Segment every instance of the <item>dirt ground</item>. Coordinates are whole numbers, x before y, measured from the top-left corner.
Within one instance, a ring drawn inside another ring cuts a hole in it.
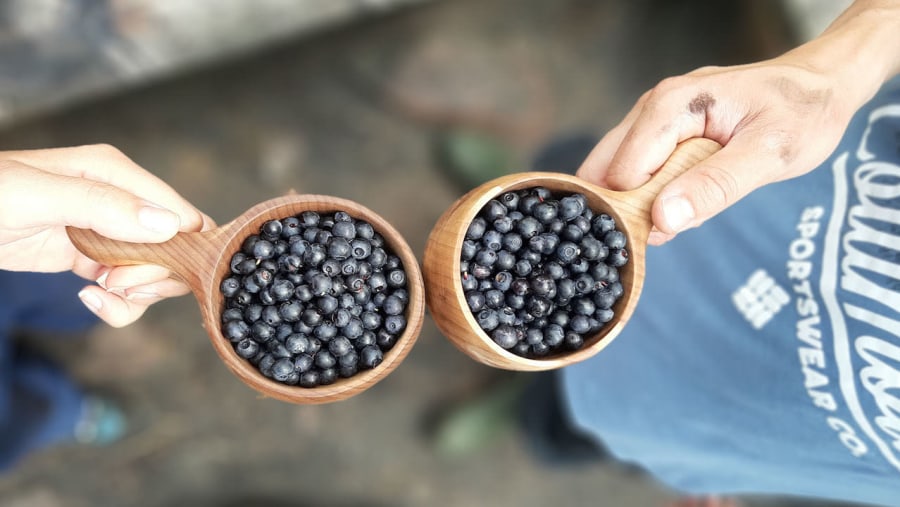
[[[226,222],[257,202],[293,191],[334,195],[358,201],[393,223],[421,259],[427,235],[441,213],[462,193],[435,164],[432,141],[445,129],[464,125],[506,141],[524,170],[530,155],[551,136],[572,132],[601,133],[617,122],[641,93],[663,77],[702,65],[741,62],[783,49],[786,38],[761,2],[529,0],[449,0],[433,2],[298,40],[72,108],[0,130],[2,146],[32,148],[104,142],[112,144],[161,177],[219,222]],[[86,384],[124,399],[134,427],[126,439],[106,449],[67,447],[40,452],[0,479],[0,504],[8,507],[181,506],[488,506],[543,507],[561,505],[661,506],[674,497],[648,478],[608,464],[552,468],[536,459],[513,430],[479,452],[452,460],[435,455],[422,428],[429,414],[443,404],[478,389],[503,374],[470,360],[447,342],[427,316],[419,341],[402,366],[371,390],[341,403],[299,407],[260,397],[229,374],[208,342],[195,301],[188,296],[155,305],[140,322],[123,330],[99,326],[83,340],[43,344]]]

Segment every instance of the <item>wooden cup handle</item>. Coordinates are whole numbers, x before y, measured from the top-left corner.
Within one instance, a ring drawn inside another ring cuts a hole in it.
[[[703,160],[720,150],[722,146],[715,141],[704,138],[692,138],[678,144],[673,152],[660,169],[652,175],[650,179],[641,186],[633,190],[621,193],[628,195],[627,199],[649,219],[653,203],[662,189],[679,176]]]
[[[226,233],[225,227],[205,232],[180,232],[169,240],[161,243],[135,243],[111,239],[91,230],[72,227],[67,227],[66,231],[73,244],[81,253],[102,264],[110,266],[118,266],[148,264],[159,265],[172,271],[173,275],[184,282],[196,293],[203,290],[204,281],[210,278],[223,246],[222,238]]]

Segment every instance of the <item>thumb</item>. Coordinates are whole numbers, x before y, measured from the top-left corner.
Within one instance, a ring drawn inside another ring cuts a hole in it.
[[[94,230],[103,235],[114,239],[133,242],[161,242],[169,239],[179,231],[180,217],[171,211],[112,185],[92,180],[44,172],[30,167],[23,167],[19,172],[21,177],[16,185],[12,185],[11,199],[5,208],[16,211],[17,227],[65,225]]]
[[[764,174],[776,166],[759,156],[759,151],[750,149],[741,145],[740,141],[733,140],[728,145],[691,168],[663,188],[655,199],[651,213],[653,225],[665,235],[674,235],[686,229],[697,226],[730,206],[752,191],[768,181]]]

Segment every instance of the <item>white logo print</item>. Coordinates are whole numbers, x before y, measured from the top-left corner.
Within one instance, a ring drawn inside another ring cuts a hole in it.
[[[883,118],[900,116],[900,106],[893,105],[877,109],[869,116],[869,125],[856,154],[860,163],[848,173],[849,152],[839,156],[834,165],[835,201],[825,243],[820,290],[833,328],[835,363],[838,370],[840,391],[854,420],[887,460],[900,470],[900,321],[896,321],[896,309],[900,307],[900,266],[893,255],[875,255],[875,252],[900,252],[900,236],[896,231],[900,221],[900,211],[895,204],[900,196],[900,166],[876,159],[866,146],[872,124]],[[853,186],[848,188],[848,178],[853,178]]]
[[[759,269],[752,274],[747,281],[732,294],[732,301],[736,308],[755,329],[760,329],[774,317],[790,300],[788,293],[776,283],[775,279],[763,270]]]

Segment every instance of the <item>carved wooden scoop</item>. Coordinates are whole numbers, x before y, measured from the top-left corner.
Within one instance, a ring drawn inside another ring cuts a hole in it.
[[[645,275],[645,256],[648,236],[651,229],[651,206],[660,190],[677,176],[720,149],[717,142],[696,137],[681,143],[660,170],[644,185],[631,191],[619,192],[608,190],[569,174],[542,172],[526,172],[507,175],[482,184],[457,200],[441,217],[432,230],[426,246],[423,263],[427,304],[438,328],[462,351],[481,363],[509,370],[532,371],[555,369],[585,360],[606,347],[623,329],[637,305]],[[461,282],[460,267],[461,248],[469,225],[486,203],[506,192],[538,186],[546,187],[555,193],[581,193],[586,196],[590,208],[599,213],[604,212],[615,218],[618,228],[626,234],[630,261],[618,271],[625,292],[613,307],[615,317],[594,336],[586,337],[584,346],[579,350],[538,359],[524,358],[500,347],[481,329],[467,304]]]
[[[368,389],[395,369],[405,357],[417,339],[424,319],[424,288],[422,275],[416,258],[403,238],[389,223],[372,211],[354,202],[330,196],[295,194],[266,201],[256,205],[225,225],[206,232],[179,233],[169,241],[157,244],[131,243],[113,240],[89,230],[68,227],[68,235],[77,249],[89,257],[105,265],[153,264],[166,267],[189,286],[200,306],[204,326],[216,351],[223,361],[239,379],[262,394],[288,402],[303,404],[325,403],[345,399]],[[230,259],[249,235],[259,233],[260,226],[267,221],[296,215],[305,211],[328,212],[345,211],[355,218],[367,221],[384,237],[386,245],[400,258],[406,273],[410,299],[406,310],[407,327],[394,346],[385,353],[382,363],[373,369],[363,370],[349,378],[341,378],[331,385],[308,388],[283,384],[263,376],[256,367],[237,355],[228,339],[221,333],[221,313],[224,308],[224,298],[219,289],[220,283],[230,271]]]

